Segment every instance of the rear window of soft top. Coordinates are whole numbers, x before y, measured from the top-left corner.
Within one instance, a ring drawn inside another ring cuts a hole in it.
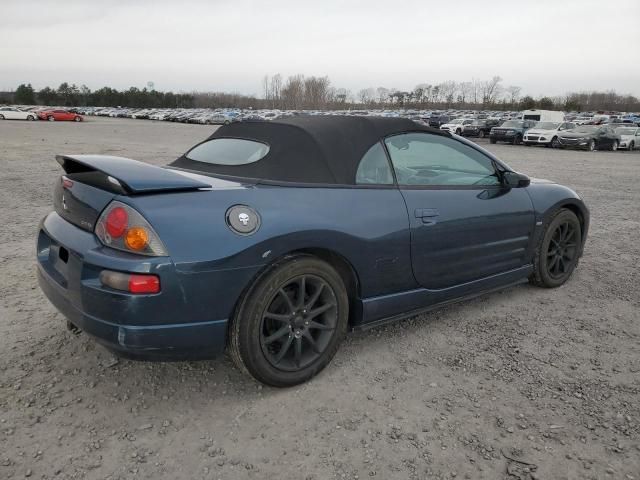
[[[196,146],[184,155],[191,160],[210,164],[223,165],[244,165],[256,162],[266,156],[269,151],[269,145],[253,140],[233,138],[216,138],[204,142]]]

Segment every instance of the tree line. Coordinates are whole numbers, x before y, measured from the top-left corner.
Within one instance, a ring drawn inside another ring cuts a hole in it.
[[[64,82],[57,88],[45,87],[37,91],[29,84],[22,84],[17,87],[13,95],[13,102],[17,104],[73,107],[82,106],[111,107],[119,106],[128,107],[170,108],[181,107],[186,108],[194,106],[194,98],[193,94],[162,92],[151,89],[132,87],[126,90],[119,90],[109,87],[103,87],[97,90],[93,91],[85,85],[78,86]]]
[[[152,89],[132,87],[122,91],[107,86],[93,91],[85,85],[78,86],[64,82],[58,88],[45,87],[37,91],[29,84],[22,84],[11,94],[0,95],[0,102],[30,105],[91,106],[103,107],[196,108],[293,109],[357,109],[361,108],[456,109],[518,110],[535,108],[571,111],[640,111],[640,100],[632,95],[621,95],[612,90],[604,92],[572,92],[562,96],[534,98],[528,95],[521,96],[522,87],[503,84],[503,79],[498,75],[486,80],[456,81],[452,80],[434,84],[422,83],[409,90],[382,87],[361,89],[354,93],[348,89],[334,87],[328,76],[305,76],[301,74],[284,77],[279,74],[263,76],[260,96],[225,92],[195,92],[185,93],[163,92]]]

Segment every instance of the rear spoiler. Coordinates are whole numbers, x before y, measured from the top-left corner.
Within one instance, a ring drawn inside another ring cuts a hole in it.
[[[103,155],[57,155],[56,159],[70,178],[74,178],[112,192],[127,195],[174,191],[196,190],[202,188],[210,188],[211,185],[183,175],[178,172],[127,158]]]

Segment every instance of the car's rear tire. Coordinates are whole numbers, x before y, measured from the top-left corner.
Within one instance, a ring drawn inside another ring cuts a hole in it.
[[[75,116],[77,117],[74,117],[74,121],[77,122],[83,121],[81,120],[83,119],[79,116]]]
[[[634,141],[631,141],[628,148],[630,152],[633,152],[635,148],[635,144]]]
[[[288,387],[307,381],[323,369],[334,356],[347,331],[349,312],[349,300],[342,278],[331,266],[315,257],[306,254],[286,258],[259,277],[243,296],[231,322],[229,330],[229,352],[236,365],[262,383],[277,387]]]
[[[542,287],[549,288],[559,287],[568,280],[578,263],[582,241],[581,225],[576,215],[568,209],[560,209],[547,220],[543,228],[543,232],[536,247],[533,264],[534,270],[529,279],[532,284]]]
[[[618,149],[618,141],[616,140],[615,139],[611,146],[611,151],[617,151]]]
[[[589,151],[594,151],[596,147],[596,143],[594,139],[591,139],[588,144],[587,149]]]
[[[55,121],[55,118],[52,116],[48,116],[47,119],[49,121]]]
[[[4,115],[0,115],[0,120],[4,120],[5,119]]]
[[[560,146],[558,138],[555,136],[554,136],[549,144],[551,148],[559,148]]]

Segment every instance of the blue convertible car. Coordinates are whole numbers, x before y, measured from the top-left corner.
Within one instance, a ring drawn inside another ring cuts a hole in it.
[[[224,126],[164,169],[124,158],[97,155],[57,156],[64,172],[55,189],[55,209],[40,224],[37,242],[38,277],[42,290],[74,327],[84,330],[109,348],[135,358],[213,357],[227,347],[236,364],[260,381],[275,386],[289,386],[308,380],[329,362],[349,328],[365,328],[417,314],[438,306],[526,281],[545,287],[558,287],[570,277],[582,253],[590,218],[582,199],[569,188],[548,181],[531,180],[470,141],[402,119],[324,116],[302,117],[271,122],[243,122]]]

